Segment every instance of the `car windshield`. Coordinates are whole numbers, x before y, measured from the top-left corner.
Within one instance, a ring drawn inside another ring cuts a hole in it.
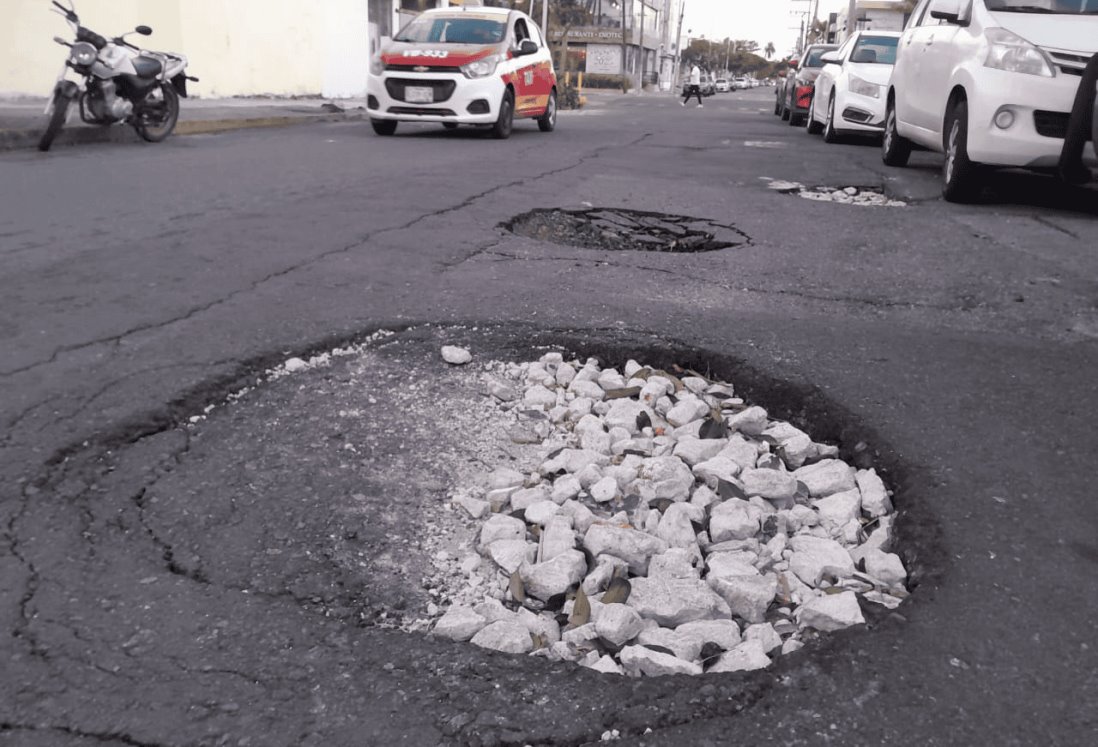
[[[425,14],[414,19],[394,37],[395,41],[403,42],[449,44],[497,44],[503,40],[506,32],[506,25],[503,21],[483,16],[472,16],[468,14],[452,15]]]
[[[1098,14],[1098,0],[986,0],[986,6],[988,10],[995,11],[1025,13],[1035,13],[1081,15]]]
[[[822,68],[824,64],[821,59],[823,55],[835,48],[815,47],[810,49],[801,67],[810,68]]]
[[[896,61],[898,43],[899,39],[895,37],[877,36],[866,36],[860,37],[851,55],[851,62],[857,63],[884,64],[893,65]]]

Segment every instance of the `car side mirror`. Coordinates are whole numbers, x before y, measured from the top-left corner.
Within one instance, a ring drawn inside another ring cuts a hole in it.
[[[969,23],[969,6],[966,0],[933,0],[930,7],[930,14],[932,18],[943,20],[949,23],[965,25]]]
[[[151,28],[144,25],[140,25],[135,28],[135,32],[139,34],[145,36],[150,36],[153,32]]]
[[[828,52],[821,56],[821,62],[828,64],[841,64],[841,58],[837,52]]]
[[[521,42],[515,56],[529,56],[537,53],[539,48],[536,42],[530,39],[526,39]]]

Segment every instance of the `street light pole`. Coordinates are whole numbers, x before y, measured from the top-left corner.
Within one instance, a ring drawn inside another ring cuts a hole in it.
[[[675,46],[676,54],[672,84],[672,91],[677,86],[680,74],[682,51],[681,47],[683,22],[686,4],[686,0],[682,0],[677,28],[677,34],[675,40]]]

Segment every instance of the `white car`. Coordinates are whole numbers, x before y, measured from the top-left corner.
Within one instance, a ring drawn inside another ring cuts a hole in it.
[[[462,124],[490,126],[496,138],[509,138],[515,118],[535,119],[543,132],[554,130],[557,116],[557,82],[548,46],[539,28],[527,14],[502,8],[467,6],[426,10],[404,27],[372,62],[367,87],[367,110],[376,134],[386,136],[394,134],[399,122],[435,122],[451,129]]]
[[[899,53],[887,95],[883,159],[890,166],[905,166],[914,145],[946,153],[943,171],[943,194],[948,201],[965,201],[978,198],[989,167],[1019,167],[1040,170],[1057,170],[1068,179],[1082,179],[1085,173],[1081,159],[1065,157],[1065,141],[1078,94],[1080,109],[1093,105],[1094,90],[1080,91],[1088,61],[1098,52],[1098,0],[920,0],[901,38]],[[1086,121],[1081,111],[1075,121]]]
[[[728,80],[724,78],[718,78],[715,83],[715,89],[717,93],[726,93],[730,91],[730,85]]]
[[[896,32],[859,31],[850,37],[838,50],[824,54],[821,59],[825,64],[815,83],[815,91],[807,119],[807,129],[810,134],[823,133],[826,142],[833,143],[847,133],[883,133],[885,114],[885,94],[895,61],[900,34]]]

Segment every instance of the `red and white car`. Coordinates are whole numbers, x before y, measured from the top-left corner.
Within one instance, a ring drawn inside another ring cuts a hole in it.
[[[557,117],[557,82],[548,45],[540,29],[526,13],[502,8],[477,7],[456,7],[424,11],[404,27],[372,62],[368,84],[368,108],[372,126],[378,135],[394,135],[399,122],[434,122],[452,128],[462,124],[489,126],[495,138],[509,138],[515,118],[535,119],[543,132],[553,131]]]

